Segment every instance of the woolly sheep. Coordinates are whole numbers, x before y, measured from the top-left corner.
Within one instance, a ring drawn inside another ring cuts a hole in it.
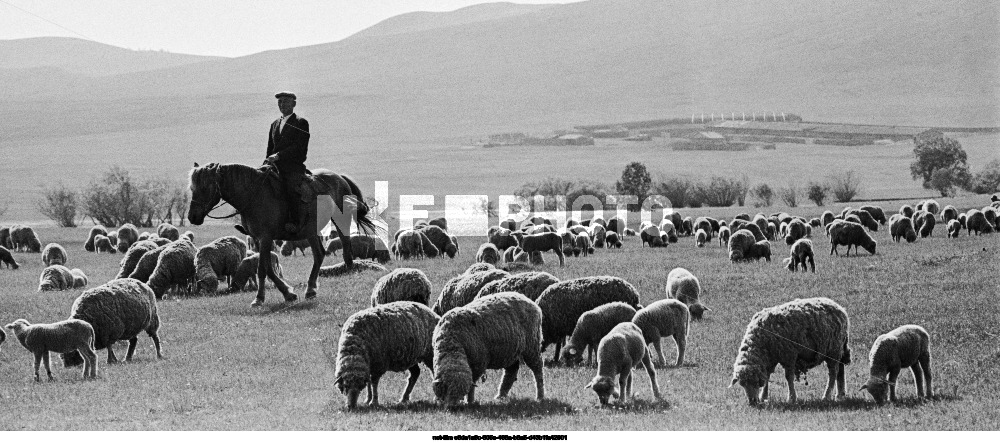
[[[508,248],[504,252],[501,260],[505,263],[513,263],[516,256],[521,252],[521,248],[514,246]],[[483,264],[488,264],[487,262]]]
[[[811,240],[805,239],[799,239],[794,243],[790,249],[790,254],[789,258],[785,259],[785,264],[787,269],[793,272],[797,271],[799,265],[801,264],[804,272],[808,270],[807,263],[811,266],[812,273],[815,273],[815,266],[813,246]]]
[[[373,260],[383,264],[390,262],[390,254],[389,249],[384,240],[378,236],[359,234],[352,234],[350,238],[352,253],[355,259],[364,260]]]
[[[445,217],[440,217],[432,219],[427,224],[431,226],[436,226],[444,231],[448,231],[448,223]]]
[[[13,225],[10,230],[10,240],[13,250],[36,253],[41,252],[41,245],[37,235],[31,227],[20,225]]]
[[[654,369],[649,357],[640,328],[633,323],[628,322],[618,324],[606,336],[602,338],[598,347],[598,373],[585,388],[592,388],[598,396],[601,405],[607,405],[610,397],[614,397],[623,403],[630,402],[632,395],[632,369],[640,364],[645,368],[650,380],[651,388],[656,399],[661,398]],[[616,387],[614,377],[620,378]]]
[[[627,237],[633,237],[637,236],[637,234],[634,229],[626,228],[624,231],[624,236]]]
[[[960,213],[958,217],[958,220],[962,227],[962,229],[966,229],[967,215],[966,213]]]
[[[483,272],[492,270],[497,269],[493,264],[485,263],[472,263],[459,277],[479,272]]]
[[[679,229],[680,233],[687,236],[693,235],[694,231],[694,220],[690,217],[684,217],[681,225]]]
[[[824,396],[825,400],[832,400],[835,381],[837,386],[837,397],[842,399],[846,395],[844,366],[850,363],[849,336],[850,323],[847,313],[839,304],[827,298],[798,299],[773,307],[764,309],[753,316],[742,339],[734,365],[731,387],[739,382],[744,389],[751,406],[767,400],[769,376],[778,364],[782,366],[788,387],[788,402],[795,402],[797,398],[794,383],[799,375],[822,363],[827,363],[829,378]]]
[[[191,242],[184,239],[166,245],[165,249],[160,253],[155,267],[147,282],[156,295],[156,299],[161,299],[170,287],[183,287],[188,291],[188,286],[196,276],[195,259],[198,250]]]
[[[47,267],[42,270],[39,280],[38,292],[47,291],[59,291],[72,289],[74,281],[70,270],[64,266],[60,265],[53,265]]]
[[[859,224],[845,221],[840,221],[830,225],[831,249],[830,255],[838,254],[837,245],[845,245],[848,247],[847,254],[849,256],[851,246],[854,246],[856,254],[858,246],[862,247],[872,255],[876,253],[877,242],[873,240],[865,230],[863,226]]]
[[[158,331],[160,325],[154,293],[150,287],[143,283],[133,279],[116,279],[105,284],[85,291],[74,301],[69,318],[85,321],[93,327],[94,335],[94,348],[98,350],[106,348],[108,353],[107,360],[109,364],[119,362],[112,349],[114,343],[120,340],[128,340],[129,344],[126,356],[126,361],[132,360],[136,347],[139,333],[145,331],[153,341],[158,359],[163,359]],[[74,366],[81,363],[81,355],[75,352],[63,351],[63,359],[66,366]]]
[[[99,234],[95,236],[94,242],[94,246],[95,252],[100,253],[104,252],[108,253],[113,254],[117,252],[115,246],[113,246],[109,238],[105,236]]]
[[[870,231],[877,232],[879,228],[879,224],[872,216],[869,212],[861,210],[851,210],[849,214],[857,217],[859,223],[865,227]]]
[[[870,376],[868,380],[859,390],[868,390],[878,405],[884,404],[888,395],[889,401],[896,401],[896,381],[902,368],[910,367],[916,385],[917,397],[931,398],[933,394],[931,368],[930,337],[925,329],[917,325],[904,325],[878,337],[873,344],[869,354]],[[924,385],[926,379],[926,391]]]
[[[420,234],[416,231],[412,230],[405,230],[397,234],[396,240],[394,244],[395,251],[399,258],[406,260],[413,258],[422,258],[424,255],[422,242]]]
[[[596,352],[602,338],[620,323],[632,321],[637,309],[622,302],[614,302],[599,306],[584,313],[580,316],[566,345],[560,353],[566,365],[575,365],[581,363],[583,358],[583,350],[587,350],[587,366],[591,365],[593,361],[593,356]]]
[[[699,228],[696,233],[696,247],[703,247],[708,239],[708,235],[704,229]]]
[[[230,282],[227,288],[227,292],[237,292],[245,289],[252,290],[257,290],[257,273],[259,262],[259,253],[254,253],[244,258],[240,263],[236,271],[230,279]],[[278,254],[272,250],[270,263],[275,274],[283,279],[283,272],[279,262]]]
[[[626,225],[626,221],[617,216],[616,216],[609,219],[607,224],[606,229],[609,234],[612,232],[616,233],[618,235],[623,235]]]
[[[162,246],[170,243],[172,242],[168,239],[157,237],[155,238],[151,238],[147,241],[151,241],[158,246]]]
[[[631,321],[641,329],[645,345],[652,344],[658,356],[657,364],[662,367],[667,366],[661,347],[661,339],[667,337],[673,337],[678,350],[676,366],[682,366],[691,316],[688,306],[680,300],[670,299],[664,299],[656,301],[637,311]]]
[[[148,241],[139,241],[134,244],[126,251],[125,255],[120,262],[120,269],[115,278],[124,278],[129,277],[136,268],[139,262],[146,252],[152,251],[158,247],[155,243]]]
[[[604,304],[621,301],[636,309],[639,302],[639,294],[635,287],[621,278],[606,276],[594,276],[562,281],[548,287],[536,300],[543,313],[543,334],[542,351],[550,344],[556,344],[554,360],[558,361],[563,340],[572,333],[580,316],[585,312]]]
[[[436,397],[447,405],[456,405],[464,396],[469,404],[475,403],[475,382],[483,377],[487,369],[504,369],[504,375],[498,390],[497,398],[506,397],[515,380],[522,361],[534,374],[537,400],[544,399],[544,384],[543,367],[540,349],[542,316],[542,309],[523,295],[515,293],[500,293],[477,299],[465,306],[453,310],[444,315],[434,329],[433,338],[433,363],[434,373],[433,390]]]
[[[995,208],[991,206],[983,207],[981,211],[988,222],[994,226],[994,228],[998,228],[998,219],[997,212]]]
[[[702,319],[704,311],[708,310],[699,300],[701,290],[699,280],[691,272],[684,268],[678,267],[673,269],[668,273],[667,280],[665,287],[666,297],[676,299],[688,306],[690,311],[691,317],[695,319]]]
[[[590,237],[584,233],[575,237],[574,253],[579,250],[581,254],[585,257],[594,252],[594,248],[592,245]]]
[[[915,230],[917,230],[921,238],[925,238],[931,236],[936,223],[936,219],[934,214],[924,211],[917,211],[914,215],[913,221]]]
[[[748,229],[740,229],[731,236],[729,242],[729,257],[732,262],[756,260],[763,258],[767,261],[770,261],[770,243],[766,240],[756,241],[754,235]]]
[[[70,271],[73,278],[73,283],[72,288],[76,289],[84,287],[89,284],[89,280],[85,273],[79,268],[75,268]]]
[[[498,250],[505,250],[511,246],[518,246],[518,242],[511,229],[492,227],[488,232],[488,242],[493,244]]]
[[[419,232],[427,237],[427,238],[435,247],[439,252],[447,254],[449,258],[454,258],[457,253],[457,247],[452,241],[451,236],[449,236],[447,232],[440,227],[432,225],[420,228]]]
[[[142,255],[131,274],[129,274],[128,278],[136,279],[142,282],[147,282],[154,271],[160,255],[169,245],[163,245],[149,251]]]
[[[947,223],[958,218],[958,211],[954,206],[950,205],[946,205],[942,210],[940,214],[943,222]]]
[[[698,229],[704,230],[707,236],[706,241],[711,241],[714,231],[712,225],[710,221],[707,217],[698,217],[694,223],[695,235]]]
[[[18,270],[19,266],[8,249],[4,246],[0,246],[0,263],[5,264],[9,269]]]
[[[431,290],[431,282],[422,270],[410,268],[398,268],[381,277],[375,284],[372,290],[371,301],[371,306],[400,301],[410,301],[429,306]]]
[[[948,237],[953,238],[957,238],[960,234],[961,229],[961,225],[957,219],[953,219],[948,222],[947,227],[948,233]]]
[[[923,206],[923,210],[924,210],[932,214],[936,214],[940,212],[940,207],[939,203],[932,199],[924,202]]]
[[[917,235],[913,227],[912,220],[908,217],[898,214],[897,214],[889,219],[891,237],[894,242],[899,242],[900,240],[905,238],[908,243],[911,243],[917,240]]]
[[[647,243],[651,247],[663,247],[667,246],[667,243],[663,241],[662,234],[656,226],[650,225],[645,225],[640,228],[640,238],[644,247]]]
[[[0,227],[0,246],[9,249],[14,249],[10,237],[10,227]]]
[[[95,252],[94,240],[97,235],[102,235],[107,236],[108,233],[107,228],[102,225],[96,225],[90,229],[87,240],[84,245],[85,251],[90,252]]]
[[[42,249],[42,263],[45,263],[45,266],[54,265],[66,265],[66,248],[64,248],[57,243],[50,243],[45,245],[45,249]]]
[[[475,298],[481,298],[490,295],[503,292],[515,292],[524,295],[535,302],[545,289],[559,281],[556,277],[546,272],[541,272],[531,271],[507,276],[501,279],[492,281],[481,288]]]
[[[603,228],[607,229],[607,223],[603,218],[598,216],[599,217],[594,217],[591,221],[591,226],[600,226]]]
[[[118,239],[117,247],[118,251],[123,253],[134,243],[139,240],[139,233],[136,227],[130,223],[126,223],[117,229]]]
[[[484,286],[491,282],[500,280],[510,275],[509,272],[498,269],[493,269],[485,271],[477,272],[462,275],[460,279],[448,287],[447,283],[433,306],[433,311],[439,315],[443,315],[449,311],[458,307],[465,306],[473,300]]]
[[[434,355],[432,340],[435,327],[441,318],[423,304],[407,301],[398,301],[385,304],[380,304],[353,314],[344,322],[337,348],[335,376],[335,384],[340,392],[347,397],[346,407],[354,409],[362,389],[368,388],[368,405],[375,406],[379,404],[378,387],[381,377],[387,372],[409,371],[408,384],[399,402],[406,403],[420,374],[419,363],[424,363],[428,368],[432,368]]]
[[[907,217],[912,217],[914,210],[911,206],[907,205],[902,205],[900,208],[899,213]]]
[[[977,235],[993,233],[994,231],[993,226],[988,221],[982,211],[976,209],[972,209],[967,212],[966,228],[968,237],[974,230]]]
[[[757,214],[751,221],[751,223],[757,226],[762,234],[767,232],[767,226],[769,222],[762,214]]]
[[[607,235],[607,231],[605,227],[599,223],[591,224],[590,230],[589,228],[588,233],[592,240],[593,246],[596,248],[604,248],[606,240]],[[595,221],[603,222],[603,219],[595,219]]]
[[[157,228],[157,236],[168,239],[172,241],[176,241],[180,238],[180,234],[178,229],[170,223],[161,223]]]
[[[719,241],[721,247],[727,247],[728,243],[731,236],[731,229],[727,226],[721,226],[719,233]],[[772,228],[772,226],[768,228]]]
[[[236,272],[240,264],[247,254],[248,245],[240,238],[233,236],[226,236],[217,239],[197,250],[194,260],[195,274],[195,292],[215,293],[218,289],[219,281],[224,278],[229,281]]]
[[[825,226],[831,223],[832,223],[835,218],[834,214],[830,211],[824,211],[820,217],[822,222],[823,226]]]
[[[886,225],[887,221],[885,214],[882,208],[878,206],[868,205],[860,206],[860,210],[866,212],[876,221],[881,225]]]
[[[535,252],[541,253],[542,252],[552,251],[558,256],[561,268],[564,264],[564,256],[562,248],[562,238],[557,234],[552,232],[538,234],[526,235],[522,238],[519,245],[525,253],[531,255]]]
[[[476,255],[476,262],[483,263],[488,263],[494,265],[500,262],[500,255],[494,243],[491,242],[482,244],[479,248]]]
[[[605,240],[606,245],[608,249],[615,248],[620,249],[623,245],[618,233],[612,231],[608,231]]]
[[[35,382],[40,381],[39,370],[40,363],[44,361],[49,381],[53,380],[50,364],[49,353],[81,352],[86,363],[83,372],[83,378],[95,378],[98,366],[96,352],[93,345],[95,337],[94,330],[91,325],[84,321],[71,319],[49,324],[30,324],[26,319],[19,319],[4,327],[11,330],[23,347],[34,355]]]
[[[310,249],[311,247],[307,239],[301,240],[285,241],[280,248],[280,252],[282,256],[287,257],[294,255],[295,251],[299,251],[304,257],[306,254],[306,249]]]
[[[756,242],[762,241],[767,239],[764,234],[756,224],[739,220],[734,220],[730,228],[733,233],[741,229],[746,230],[753,234]]]

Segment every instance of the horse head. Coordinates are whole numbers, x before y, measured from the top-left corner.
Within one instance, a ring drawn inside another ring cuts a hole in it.
[[[190,172],[189,185],[191,196],[190,206],[188,212],[188,220],[194,225],[202,225],[206,216],[221,200],[219,169],[220,165],[216,163],[211,163],[201,167],[196,163],[194,163],[194,169]]]

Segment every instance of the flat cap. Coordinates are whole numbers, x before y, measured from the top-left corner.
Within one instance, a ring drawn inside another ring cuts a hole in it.
[[[296,95],[292,92],[286,91],[282,91],[275,94],[275,98],[288,97],[292,98],[293,100],[297,99]]]

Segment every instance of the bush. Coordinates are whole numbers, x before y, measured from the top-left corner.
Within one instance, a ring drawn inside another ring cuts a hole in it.
[[[982,170],[971,180],[969,191],[980,194],[991,194],[1000,191],[1000,159],[994,159],[986,164]]]
[[[931,188],[940,192],[942,197],[954,196],[956,192],[956,187],[968,188],[971,178],[967,167],[954,166],[949,168],[940,168],[935,170],[932,174],[930,184]]]
[[[754,206],[757,207],[770,207],[772,204],[774,192],[770,186],[764,183],[761,183],[751,190],[751,194],[757,201]]]
[[[183,226],[184,216],[189,198],[185,184],[165,179],[151,179],[141,180],[133,179],[129,172],[118,166],[113,166],[98,180],[92,181],[82,193],[83,208],[86,214],[101,224],[108,226],[119,226],[126,223],[131,223],[139,227],[151,227],[163,222],[172,223],[175,212],[180,219],[179,225]]]
[[[837,175],[830,176],[830,187],[834,195],[836,202],[849,202],[860,193],[861,188],[859,175],[855,171],[851,170]]]
[[[54,221],[61,227],[76,227],[75,219],[77,211],[77,192],[70,189],[61,182],[53,188],[45,188],[43,192],[43,198],[38,201],[37,205],[39,212]]]
[[[712,207],[726,207],[731,206],[737,202],[739,196],[745,195],[745,184],[740,180],[727,178],[719,176],[713,176],[708,183],[698,184],[695,188],[695,194],[700,202]]]
[[[662,179],[658,181],[653,188],[654,193],[665,197],[669,199],[673,207],[678,208],[684,207],[688,205],[691,199],[695,184],[690,178],[670,178],[668,179]]]
[[[797,207],[798,203],[798,199],[801,193],[798,187],[794,182],[790,182],[788,186],[783,188],[779,189],[779,193],[780,197],[784,203],[788,206],[792,208]]]
[[[810,181],[807,186],[807,196],[809,200],[814,202],[818,206],[823,206],[826,198],[830,190],[829,186],[825,184],[813,181]]]
[[[590,180],[573,181],[559,178],[550,177],[538,182],[528,182],[513,194],[525,198],[534,205],[534,196],[539,195],[544,196],[544,208],[533,208],[534,212],[553,211],[558,210],[556,196],[562,195],[566,197],[566,210],[571,209],[574,201],[579,197],[585,195],[590,195],[595,197],[603,203],[604,209],[615,209],[615,204],[607,204],[607,197],[610,192],[606,184]]]

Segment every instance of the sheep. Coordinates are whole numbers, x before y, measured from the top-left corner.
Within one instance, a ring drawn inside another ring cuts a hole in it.
[[[770,246],[767,240],[756,241],[754,235],[748,229],[741,229],[732,234],[729,241],[729,257],[732,262],[756,260],[763,258],[769,262],[770,260]]]
[[[624,236],[627,237],[633,237],[637,236],[637,234],[635,230],[628,228],[627,227],[624,231]]]
[[[141,232],[138,237],[137,240],[138,241],[150,240],[157,237],[156,235],[148,232]]]
[[[516,256],[521,252],[521,248],[514,246],[508,248],[504,252],[501,259],[504,263],[513,263]],[[488,264],[487,262],[482,264]]]
[[[932,199],[931,199],[924,202],[923,206],[923,210],[924,210],[932,214],[936,214],[940,212],[940,207],[939,203]]]
[[[824,211],[821,216],[821,220],[824,227],[829,224],[832,223],[835,218],[834,214],[830,211]]]
[[[585,257],[594,252],[594,247],[591,242],[591,238],[585,233],[575,236],[575,244],[573,250],[575,254],[581,254]],[[581,253],[575,253],[578,249]]]
[[[933,391],[931,369],[930,337],[925,329],[917,325],[904,325],[878,337],[873,344],[869,354],[870,376],[868,380],[859,390],[867,390],[879,406],[884,404],[887,398],[891,401],[896,402],[896,381],[901,369],[909,367],[913,375],[918,397],[932,398]],[[926,391],[924,385],[926,379]]]
[[[624,302],[636,309],[639,302],[639,294],[635,287],[621,278],[606,276],[594,276],[562,281],[548,287],[536,300],[543,313],[543,334],[542,351],[550,344],[556,344],[554,361],[558,361],[564,338],[571,334],[580,316],[585,312],[603,304],[619,301]]]
[[[991,206],[983,207],[981,211],[985,217],[988,223],[992,224],[996,228],[1000,228],[1000,225],[998,225],[998,219],[997,212],[995,208]]]
[[[10,240],[13,250],[36,253],[41,252],[41,245],[37,235],[31,227],[20,225],[13,225],[10,230]]]
[[[245,257],[240,263],[235,272],[230,278],[230,282],[227,288],[227,292],[231,293],[241,291],[247,288],[251,290],[257,290],[257,278],[256,278],[259,261],[259,254],[255,253]],[[275,274],[283,279],[283,271],[279,263],[278,253],[271,251],[271,258],[270,263]]]
[[[958,211],[954,206],[950,205],[946,205],[942,210],[940,214],[943,222],[947,223],[958,218]]]
[[[567,365],[575,365],[582,362],[584,349],[587,349],[587,366],[591,365],[593,361],[593,356],[596,352],[602,338],[620,323],[630,322],[635,315],[637,309],[622,302],[614,302],[599,306],[584,313],[580,316],[568,342],[561,352],[562,358]]]
[[[684,268],[678,267],[673,269],[668,273],[665,291],[667,298],[677,299],[689,307],[690,312],[692,319],[702,319],[704,311],[709,309],[701,304],[699,300],[701,290],[699,280],[691,272]]]
[[[86,362],[83,373],[83,378],[96,378],[96,374],[98,365],[96,352],[94,348],[95,332],[92,326],[84,321],[71,319],[49,324],[30,324],[26,319],[19,319],[4,327],[11,330],[23,347],[34,354],[35,359],[34,366],[36,383],[40,381],[39,370],[40,363],[44,361],[49,381],[54,380],[51,370],[49,356],[50,352],[64,353],[69,352],[80,352]]]
[[[105,253],[116,254],[116,248],[111,242],[109,238],[103,235],[97,234],[94,239],[94,252],[101,253]]]
[[[617,325],[605,336],[601,339],[598,349],[598,374],[584,387],[593,389],[598,396],[601,405],[607,405],[610,396],[614,396],[621,403],[626,403],[630,401],[632,396],[632,369],[640,364],[645,368],[650,380],[651,388],[656,399],[661,399],[654,369],[649,357],[643,338],[641,329],[632,322],[625,322]],[[619,378],[617,387],[614,381],[615,377]]]
[[[921,238],[925,238],[931,236],[936,223],[936,219],[933,213],[931,213],[924,211],[920,211],[914,214],[914,220],[915,228],[918,232]]]
[[[397,256],[405,260],[423,257],[424,255],[421,237],[417,231],[411,230],[403,230],[397,234],[394,246]]]
[[[14,249],[10,237],[10,227],[0,227],[0,246],[9,249]]]
[[[114,343],[120,340],[128,340],[129,344],[126,356],[126,361],[132,360],[136,347],[139,333],[145,331],[153,341],[158,360],[163,358],[158,330],[160,326],[154,292],[149,286],[136,280],[127,278],[113,280],[103,285],[84,291],[74,302],[71,309],[70,318],[85,321],[94,327],[94,348],[98,350],[107,348],[107,363],[111,364],[119,362],[112,349]],[[66,366],[74,366],[81,363],[80,353],[65,350],[62,357]]]
[[[47,267],[42,270],[39,280],[38,292],[47,291],[59,291],[72,289],[74,284],[73,276],[67,267],[60,265],[53,265]]]
[[[876,221],[881,225],[886,225],[887,221],[885,214],[882,208],[878,206],[868,205],[860,206],[860,210],[866,212]]]
[[[192,243],[184,239],[166,245],[164,250],[160,253],[155,267],[148,280],[148,285],[154,292],[157,299],[161,299],[168,289],[174,286],[178,287],[183,286],[188,290],[188,286],[196,276],[195,259],[198,250]]]
[[[606,243],[607,231],[605,227],[601,224],[595,223],[589,228],[588,233],[592,240],[593,247],[598,248],[604,248]],[[595,219],[595,221],[599,221],[603,222],[603,219]]]
[[[993,227],[986,218],[984,213],[977,209],[970,209],[967,213],[966,228],[968,237],[974,230],[977,235],[984,234],[989,234],[995,232]]]
[[[543,272],[531,271],[507,276],[501,279],[492,281],[481,288],[475,298],[481,298],[490,295],[502,292],[515,292],[524,295],[535,302],[541,294],[546,289],[553,284],[558,283],[558,279],[549,273]]]
[[[727,247],[729,240],[731,236],[731,229],[727,226],[721,226],[719,233],[719,239],[720,247]]]
[[[433,365],[434,371],[433,390],[437,398],[449,406],[456,405],[464,396],[469,404],[475,403],[475,382],[484,376],[486,369],[504,369],[504,375],[498,390],[497,399],[506,397],[515,380],[521,362],[527,365],[534,375],[537,401],[544,399],[544,384],[543,367],[540,349],[542,312],[538,306],[523,295],[509,292],[492,295],[475,300],[467,305],[453,310],[443,316],[433,332]]]
[[[230,280],[247,254],[248,245],[240,238],[233,236],[226,236],[217,239],[210,243],[198,249],[194,259],[195,275],[195,293],[213,293],[217,291],[220,279]]]
[[[733,233],[741,229],[746,230],[753,234],[756,242],[762,241],[768,239],[756,224],[747,222],[740,220],[734,220],[734,221],[730,228]]]
[[[811,240],[805,239],[799,239],[794,243],[790,249],[790,254],[789,258],[785,259],[785,264],[787,269],[793,272],[797,271],[798,266],[801,264],[804,273],[807,269],[807,262],[811,267],[812,272],[815,273],[815,267],[813,247]]]
[[[410,268],[398,268],[381,277],[375,284],[372,290],[371,301],[371,306],[400,301],[410,301],[429,306],[431,290],[431,282],[422,270]]]
[[[618,249],[622,248],[623,244],[617,232],[612,231],[608,231],[606,235],[605,242],[607,248],[610,249],[614,248]]]
[[[362,260],[372,260],[382,264],[390,262],[390,252],[388,247],[383,239],[377,236],[360,234],[352,234],[350,238],[352,253],[355,259]]]
[[[142,255],[132,271],[127,277],[130,278],[136,279],[144,283],[148,281],[154,270],[158,261],[160,254],[170,245],[163,245],[147,252]]]
[[[89,280],[85,273],[79,268],[75,268],[69,271],[73,278],[72,288],[75,289],[84,287],[89,284]]]
[[[464,274],[448,288],[447,283],[433,306],[433,311],[439,315],[443,315],[453,309],[466,305],[476,298],[481,289],[489,283],[503,279],[511,274],[506,271],[498,269],[493,269],[485,271]]]
[[[90,229],[87,240],[84,245],[84,250],[88,252],[95,252],[94,242],[94,238],[98,235],[102,235],[107,236],[108,233],[107,228],[102,225],[96,225]]]
[[[682,219],[682,223],[679,230],[682,235],[688,236],[693,235],[694,231],[694,220],[690,217],[685,217]]]
[[[56,265],[65,265],[67,261],[67,252],[62,246],[56,243],[49,243],[44,248],[42,252],[42,260],[45,266]]]
[[[962,229],[966,229],[967,215],[966,213],[960,213],[958,217],[958,220],[962,228]]]
[[[442,217],[431,219],[428,223],[429,226],[434,226],[439,228],[444,231],[448,231],[448,224],[446,218]]]
[[[782,366],[788,387],[788,402],[796,402],[794,382],[799,375],[822,363],[827,363],[829,378],[824,396],[825,400],[832,400],[835,381],[837,386],[837,398],[842,398],[846,395],[844,366],[850,363],[849,333],[850,323],[847,313],[842,306],[827,298],[798,299],[760,311],[753,316],[742,339],[734,365],[731,387],[738,383],[744,388],[749,404],[754,405],[767,400],[769,376],[778,364]]]
[[[153,250],[157,248],[157,245],[150,241],[146,240],[136,242],[126,251],[125,255],[120,262],[120,269],[118,273],[114,278],[127,278],[135,270],[139,262],[145,253]]]
[[[441,253],[447,254],[449,258],[454,258],[457,253],[457,247],[452,241],[451,236],[449,236],[447,232],[440,227],[432,225],[420,228],[419,232],[427,237],[427,238],[435,247]]]
[[[606,228],[609,234],[614,231],[617,235],[622,235],[625,228],[626,228],[626,224],[625,220],[617,216],[616,216],[609,219]]]
[[[838,245],[844,245],[848,246],[847,256],[849,257],[850,247],[854,246],[856,254],[858,245],[862,247],[872,255],[876,254],[876,250],[877,242],[871,238],[862,225],[846,221],[840,221],[830,225],[831,249],[830,256],[836,253],[839,257]]]
[[[948,232],[947,236],[951,238],[957,238],[960,234],[961,229],[961,225],[957,219],[953,219],[948,221],[947,228]]]
[[[912,220],[908,217],[897,214],[889,219],[890,229],[890,233],[893,241],[898,243],[901,239],[905,238],[908,243],[916,242],[917,238],[917,234],[913,227]]]
[[[751,221],[751,223],[757,226],[762,234],[767,232],[767,226],[770,222],[761,214],[757,214]]]
[[[564,266],[564,256],[562,248],[562,238],[557,234],[552,232],[538,234],[526,235],[520,240],[520,246],[524,252],[532,256],[536,252],[540,253],[550,251],[554,252],[559,258],[560,267]]]
[[[10,269],[17,270],[19,267],[18,263],[16,262],[11,253],[6,247],[0,245],[0,263],[4,264]]]
[[[455,235],[449,235],[450,238],[455,247],[455,255],[460,255],[460,245],[458,241],[458,237]]]
[[[511,229],[493,227],[488,230],[488,242],[493,244],[498,250],[505,250],[511,246],[518,246],[518,242]]]
[[[495,243],[490,242],[488,243],[483,243],[479,248],[476,255],[476,262],[481,263],[488,263],[495,266],[500,260],[500,254],[495,245]]]
[[[732,218],[735,220],[740,220],[751,221],[752,219],[749,214],[745,213],[738,213],[737,215]]]
[[[117,229],[118,241],[117,246],[118,252],[124,253],[131,245],[139,240],[139,233],[136,227],[130,223],[126,223]]]
[[[493,264],[485,263],[472,263],[459,277],[479,272],[483,272],[492,270],[497,269]]]
[[[651,247],[666,247],[668,243],[663,240],[661,231],[656,226],[650,225],[645,225],[640,228],[640,238],[644,247],[647,243]]]
[[[858,220],[857,222],[865,227],[870,231],[877,232],[879,228],[879,224],[872,216],[869,212],[855,209],[850,211],[849,215],[857,216]]]
[[[697,247],[703,247],[708,239],[708,235],[704,229],[698,228],[695,236],[696,238],[695,243]]]
[[[287,257],[294,255],[296,250],[300,252],[304,257],[306,254],[306,249],[311,249],[308,239],[304,239],[302,240],[293,240],[285,241],[281,247],[280,252],[282,256]]]
[[[695,229],[695,235],[697,235],[697,230],[700,229],[704,230],[707,236],[706,241],[711,241],[714,231],[712,227],[711,221],[706,217],[698,217],[694,223],[693,229]]]
[[[657,365],[665,368],[666,363],[661,346],[661,337],[674,337],[678,352],[676,363],[678,367],[682,365],[684,356],[691,315],[688,307],[683,301],[672,299],[664,299],[656,301],[637,311],[631,321],[641,329],[645,345],[652,344],[658,356]]]
[[[161,223],[157,228],[157,236],[168,239],[172,241],[176,241],[180,238],[180,234],[178,229],[170,223]]]
[[[902,205],[899,210],[899,214],[901,214],[907,217],[911,217],[911,219],[914,212],[914,208],[908,205]]]
[[[399,403],[406,403],[420,374],[419,363],[423,363],[429,368],[433,368],[433,353],[432,339],[435,327],[441,318],[424,304],[408,301],[398,301],[376,305],[351,315],[343,324],[336,354],[335,384],[340,392],[347,397],[346,405],[348,409],[355,409],[361,390],[367,388],[368,392],[367,405],[378,406],[378,385],[381,378],[386,372],[409,371],[408,383]]]

